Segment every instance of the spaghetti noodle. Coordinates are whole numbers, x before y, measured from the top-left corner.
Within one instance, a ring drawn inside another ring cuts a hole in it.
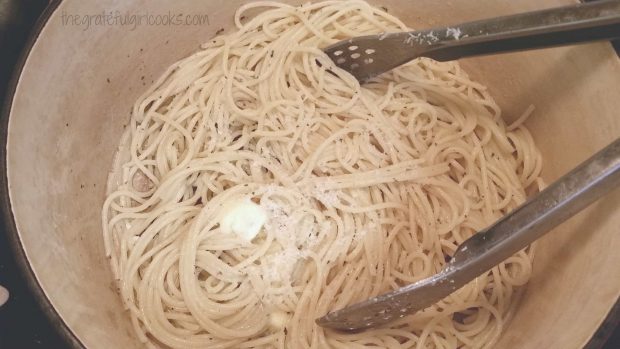
[[[525,188],[538,184],[542,159],[521,119],[510,131],[501,119],[499,108],[483,86],[469,79],[456,62],[442,63],[420,58],[381,76],[362,86],[349,74],[337,68],[320,49],[341,39],[364,34],[408,30],[398,19],[361,1],[323,1],[298,7],[269,2],[255,2],[242,6],[235,15],[236,32],[215,37],[198,52],[172,65],[135,104],[129,128],[123,139],[102,214],[104,240],[121,296],[140,339],[150,347],[193,348],[469,348],[492,347],[513,312],[520,289],[530,278],[532,250],[527,248],[428,309],[380,328],[358,333],[340,333],[318,327],[313,321],[327,312],[390,291],[439,272],[459,244],[526,200]],[[245,239],[222,229],[222,218],[230,204],[243,201],[260,207],[268,218],[256,236]],[[243,14],[258,6],[266,10],[247,20]]]

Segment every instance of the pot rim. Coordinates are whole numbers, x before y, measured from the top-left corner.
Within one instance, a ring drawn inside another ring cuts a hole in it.
[[[0,148],[0,166],[3,170],[0,176],[0,218],[5,231],[17,265],[36,301],[39,307],[46,316],[49,323],[71,348],[80,349],[87,349],[84,344],[71,329],[51,303],[32,269],[24,250],[14,218],[9,194],[8,179],[7,156],[8,125],[13,101],[21,75],[32,50],[44,28],[53,14],[58,8],[63,0],[52,0],[37,20],[31,31],[14,68],[11,79],[8,85],[3,107],[0,114],[0,144],[5,145]],[[599,326],[582,349],[601,349],[615,328],[620,326],[620,296]]]
[[[52,0],[44,10],[35,23],[19,56],[8,84],[3,106],[0,116],[0,141],[3,146],[0,149],[0,168],[4,170],[0,176],[0,218],[2,222],[2,227],[7,235],[10,247],[19,270],[26,281],[28,287],[40,309],[46,316],[49,323],[71,348],[86,349],[85,345],[81,342],[50,302],[30,265],[24,250],[14,218],[9,194],[8,179],[7,156],[8,127],[13,101],[21,75],[33,47],[37,41],[40,34],[50,18],[59,6],[62,0]]]

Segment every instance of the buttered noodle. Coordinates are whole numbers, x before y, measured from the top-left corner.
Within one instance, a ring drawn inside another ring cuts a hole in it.
[[[327,1],[296,7],[270,2],[256,2],[241,7],[235,15],[237,31],[211,39],[199,52],[174,64],[136,103],[120,152],[118,184],[112,183],[102,214],[105,245],[121,294],[139,338],[149,346],[183,348],[471,348],[492,347],[513,312],[520,289],[530,278],[532,251],[527,248],[432,307],[381,328],[353,334],[335,332],[318,327],[313,321],[327,312],[384,293],[437,273],[460,243],[526,200],[525,188],[538,185],[542,159],[521,119],[509,132],[493,99],[482,85],[470,80],[457,63],[440,63],[422,58],[389,72],[362,87],[351,75],[335,67],[320,48],[352,36],[408,29],[398,19],[361,1]],[[222,230],[219,224],[225,206],[249,199],[264,209],[268,218],[257,237],[249,242]],[[252,17],[245,11],[258,7],[263,11]]]

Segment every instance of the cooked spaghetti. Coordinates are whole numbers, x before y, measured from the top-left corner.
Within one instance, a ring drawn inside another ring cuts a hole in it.
[[[542,159],[521,119],[508,130],[498,108],[485,87],[469,79],[457,63],[440,63],[427,59],[417,59],[361,86],[352,76],[336,67],[320,49],[344,38],[365,34],[408,30],[397,18],[362,1],[327,1],[295,7],[273,2],[254,2],[240,8],[235,15],[236,31],[215,37],[198,52],[170,67],[135,104],[128,130],[123,139],[102,214],[105,247],[124,302],[139,338],[150,347],[204,348],[488,348],[494,345],[513,313],[520,289],[531,276],[532,249],[523,250],[444,300],[419,313],[405,317],[382,328],[356,333],[341,333],[317,327],[314,320],[330,311],[398,288],[437,273],[463,241],[526,200],[526,188],[538,185]],[[246,10],[261,7],[264,11],[251,17]],[[246,227],[254,232],[239,234]]]

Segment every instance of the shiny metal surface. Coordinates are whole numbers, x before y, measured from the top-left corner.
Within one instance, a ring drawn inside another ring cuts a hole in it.
[[[360,330],[381,325],[423,309],[439,301],[539,238],[554,227],[566,220],[615,188],[620,187],[620,137],[611,144],[558,180],[541,192],[485,230],[474,235],[459,246],[451,260],[441,272],[431,277],[378,297],[332,312],[317,320],[318,324],[324,327],[342,330]]]
[[[364,82],[378,75],[419,57],[428,57],[440,61],[448,61],[466,57],[556,46],[611,39],[620,37],[620,0],[609,0],[592,3],[573,5],[545,10],[464,23],[455,26],[408,32],[387,33],[353,38],[339,42],[324,49],[336,65],[354,75],[359,81]]]

